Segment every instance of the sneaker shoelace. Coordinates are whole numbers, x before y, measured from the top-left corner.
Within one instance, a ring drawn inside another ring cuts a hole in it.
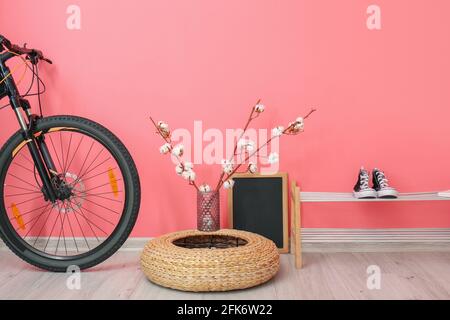
[[[385,176],[383,172],[379,171],[376,174],[378,182],[379,182],[381,188],[385,188],[389,187],[388,183],[388,179]]]
[[[369,189],[369,176],[367,172],[363,171],[360,174],[360,185],[361,189]]]

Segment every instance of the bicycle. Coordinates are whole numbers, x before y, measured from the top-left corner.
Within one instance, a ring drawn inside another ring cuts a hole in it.
[[[119,249],[128,237],[137,219],[140,203],[140,184],[137,169],[131,156],[121,141],[106,128],[91,120],[71,115],[43,116],[40,96],[45,90],[45,85],[39,76],[38,65],[40,61],[52,63],[40,50],[14,45],[0,34],[0,99],[7,97],[19,123],[20,129],[10,137],[0,151],[0,238],[20,258],[37,267],[56,272],[65,272],[72,264],[83,270],[103,262]],[[25,67],[32,71],[31,85],[26,94],[20,95],[13,74],[5,63],[13,57],[21,57]],[[25,97],[37,96],[40,112],[39,116],[32,113],[30,103]],[[37,92],[29,93],[36,80]]]

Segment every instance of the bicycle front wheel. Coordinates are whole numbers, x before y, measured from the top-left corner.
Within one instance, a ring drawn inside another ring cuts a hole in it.
[[[140,185],[137,170],[129,153],[120,140],[104,127],[90,120],[73,116],[55,116],[39,119],[33,135],[44,139],[57,170],[56,181],[51,181],[64,196],[53,203],[47,200],[38,174],[22,135],[18,132],[9,139],[0,152],[0,235],[7,246],[18,256],[29,263],[41,268],[57,272],[63,272],[73,265],[83,269],[99,264],[116,252],[128,237],[136,221],[140,203]]]

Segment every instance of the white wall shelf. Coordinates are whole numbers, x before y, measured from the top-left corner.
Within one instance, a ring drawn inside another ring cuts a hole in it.
[[[450,197],[439,196],[438,192],[426,192],[404,193],[400,193],[397,198],[390,199],[388,198],[364,199],[358,199],[354,197],[352,193],[326,192],[304,192],[300,190],[295,181],[292,181],[291,186],[291,251],[295,256],[295,264],[296,268],[301,268],[303,263],[302,254],[301,225],[301,203],[327,203],[350,202],[355,203],[359,202],[364,203],[371,202],[373,203],[380,202],[403,202],[407,201],[411,202],[424,201],[450,201]]]
[[[410,201],[450,201],[450,198],[446,197],[439,196],[437,192],[430,192],[408,193],[400,193],[398,198],[392,199],[385,198],[367,199],[358,199],[354,197],[352,193],[321,192],[300,192],[300,201],[303,202],[387,202]]]

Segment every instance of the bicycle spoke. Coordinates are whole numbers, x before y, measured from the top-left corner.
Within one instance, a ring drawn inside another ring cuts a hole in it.
[[[119,203],[123,203],[123,201],[118,200],[105,197],[98,195],[86,193],[76,191],[78,194],[83,195],[95,197],[100,198],[102,199],[111,201]]]
[[[107,183],[94,187],[91,188],[84,191],[85,192],[91,191],[102,187],[107,185],[111,185],[110,184],[108,181]],[[121,179],[117,179],[116,181],[121,181]]]
[[[62,133],[63,132],[59,131],[60,140],[61,154],[62,168],[62,172],[64,175],[65,171],[64,154],[63,142]]]
[[[86,170],[82,175],[77,177],[78,178],[69,185],[73,185],[79,182],[86,174],[91,172],[101,165],[107,161],[111,159],[111,157],[109,157],[103,161],[99,164],[95,166],[95,167],[88,171],[86,171],[90,168],[88,167]]]
[[[49,138],[54,152],[58,162],[59,166],[60,169],[63,170],[63,168],[61,164],[61,162],[59,158],[58,153],[57,154],[56,149],[54,145],[53,140],[51,135],[49,135]]]
[[[65,241],[64,228],[64,224],[67,214],[64,214],[64,218],[63,216],[62,218],[60,213],[59,215],[61,223],[61,227],[58,239],[57,245],[55,251],[55,255],[57,255],[57,253],[61,236],[61,235],[63,236],[63,240],[65,248],[65,252],[67,256],[67,247]],[[58,208],[61,208],[59,205],[58,206]]]
[[[69,226],[72,236],[77,252],[79,252],[78,246],[76,241],[72,226],[70,220],[70,214],[69,216],[68,214],[67,219]],[[67,207],[64,202],[63,204],[66,212],[67,212]]]
[[[21,156],[26,160],[34,167],[34,165],[35,165],[33,161],[26,156],[25,154],[21,153],[20,156]]]
[[[93,160],[87,167],[85,171],[85,173],[81,174],[80,174],[79,178],[85,175],[91,167],[99,157],[100,155],[104,150],[104,148],[102,148],[99,153],[95,156]]]
[[[77,175],[77,177],[80,176],[80,175],[84,168],[86,162],[89,156],[94,144],[94,141],[93,141],[90,147],[85,159],[84,160],[80,170]]]
[[[73,133],[71,133],[70,136],[68,149],[65,163],[64,172],[68,172],[68,168],[66,167],[68,163],[68,160],[70,152],[71,145]]]
[[[94,212],[90,210],[85,207],[84,206],[84,210],[96,216],[100,219],[112,225],[113,227],[114,225],[115,224],[110,221],[102,217]],[[76,204],[72,202],[70,202],[73,204]]]
[[[12,164],[20,167],[34,174],[34,170],[32,170],[26,167],[21,164],[13,162],[15,163]],[[33,167],[34,169],[34,166]]]
[[[84,138],[84,136],[81,136],[81,138],[77,146],[77,148],[76,148],[71,160],[68,165],[67,170],[68,172],[70,168],[70,166],[72,163],[77,153],[82,142]]]
[[[47,205],[41,213],[37,216],[33,218],[29,221],[24,224],[24,226],[26,226],[30,223],[35,220],[35,221],[31,227],[27,232],[24,237],[25,239],[27,236],[42,216],[43,216],[50,204],[47,204]],[[19,226],[19,228],[15,230],[17,231],[21,228]],[[37,221],[36,219],[37,217]]]
[[[93,171],[101,165],[105,163],[106,162],[112,158],[110,157],[108,157],[108,158],[104,160],[100,163],[90,170],[86,172],[81,176],[77,178],[77,182],[82,179],[85,175]]]
[[[94,175],[95,176],[91,176],[87,178],[84,178],[83,176],[83,182],[85,182],[91,179],[101,175],[109,172],[110,170],[110,169],[108,169],[106,170]],[[113,167],[112,169],[111,167],[111,170],[115,170],[117,169],[117,167]]]
[[[90,220],[86,218],[84,214],[82,213],[81,208],[77,208],[81,211],[78,211],[76,208],[75,210],[71,204],[72,211],[73,210],[74,210],[74,214],[78,213],[80,215],[85,219],[88,225],[96,238],[98,242],[100,241],[98,237],[92,227],[93,224],[95,227],[96,225],[90,221]],[[102,229],[97,226],[98,229],[99,229],[106,234],[108,234],[102,230]],[[91,226],[91,222],[92,224]]]
[[[22,193],[16,194],[5,194],[4,197],[9,197],[20,196],[39,193],[42,193],[38,191],[33,191],[31,192]]]
[[[73,209],[75,210],[82,215],[87,222],[88,222],[88,225],[92,224],[94,226],[99,230],[105,234],[108,235],[108,233],[106,232],[91,220],[87,218],[86,217],[82,208],[80,206],[77,211],[77,209]],[[94,234],[97,239],[98,240],[99,240],[95,233]],[[71,203],[73,204],[72,201]],[[92,230],[94,233],[93,229]]]
[[[29,189],[13,185],[7,184],[5,184],[5,188],[8,187],[10,187],[16,189],[24,190],[26,191],[41,192],[40,190],[38,191],[32,190],[34,189]]]
[[[22,204],[30,202],[37,199],[42,199],[42,195],[39,196],[34,198],[28,199],[28,200],[17,203],[16,202],[17,207],[18,205],[22,205]]]
[[[64,218],[62,224],[62,228],[63,240],[65,249],[66,257],[68,253],[67,249],[66,240],[64,229],[64,223],[67,217],[67,215],[64,215]]]
[[[92,193],[88,193],[84,191],[80,191],[76,190],[74,191],[81,195],[80,196],[85,194],[88,195],[100,195],[111,194],[115,194],[116,192],[113,191],[111,192]],[[118,190],[117,193],[118,193],[124,192],[122,190]]]
[[[47,217],[38,234],[33,244],[33,246],[35,246],[37,241],[39,238],[46,224],[50,217],[53,210],[53,207],[52,207]]]
[[[38,187],[38,186],[32,184],[14,175],[15,174],[8,173],[8,175],[12,176],[17,179],[23,182],[28,185],[29,185],[37,190],[40,191]]]
[[[92,201],[85,198],[84,200],[88,202],[92,203],[102,208],[112,212],[118,215],[120,215],[120,213],[113,210],[109,208],[102,205],[98,204],[97,203]]]
[[[86,237],[77,216],[75,213],[75,211],[72,206],[70,202],[70,201],[69,199],[68,206],[70,206],[74,213],[74,216],[76,220],[82,234],[86,244],[89,250],[90,250],[90,246],[89,245]]]
[[[45,205],[40,207],[39,207],[28,211],[20,215],[22,216],[22,217],[31,213],[38,210],[43,208],[47,206]],[[10,218],[10,221],[14,219],[15,219],[15,217],[11,217],[13,218]]]
[[[57,212],[57,215],[55,221],[51,230],[48,237],[46,244],[44,248],[44,252],[46,252],[46,249],[50,240],[50,239],[55,227],[58,220],[59,214],[61,213]]]
[[[80,211],[78,211],[84,218],[88,223],[89,225],[91,224],[97,228],[99,230],[106,235],[108,235],[108,233],[106,232],[91,220],[87,218],[86,217],[83,212],[81,208],[80,209],[79,207]],[[100,241],[98,237],[95,235],[97,239],[97,241]]]

